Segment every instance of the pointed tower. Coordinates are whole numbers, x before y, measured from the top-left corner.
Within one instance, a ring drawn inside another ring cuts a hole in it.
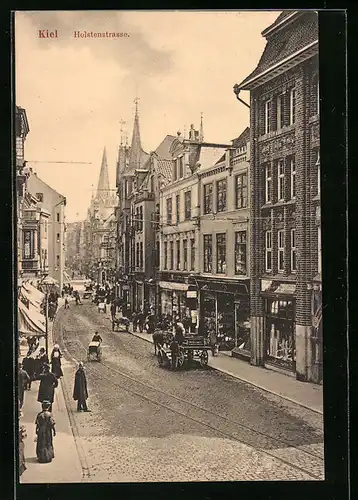
[[[108,198],[110,194],[110,188],[108,170],[107,158],[106,151],[106,147],[104,147],[101,167],[100,174],[98,182],[97,190],[97,194],[96,198],[100,200],[104,200]]]
[[[138,105],[139,97],[134,100],[135,104],[135,114],[133,130],[131,146],[130,150],[129,163],[129,169],[132,173],[137,169],[141,169],[141,161],[143,152],[141,144],[139,122]]]
[[[203,142],[204,138],[203,127],[203,114],[201,111],[201,118],[200,127],[199,138],[199,142]]]

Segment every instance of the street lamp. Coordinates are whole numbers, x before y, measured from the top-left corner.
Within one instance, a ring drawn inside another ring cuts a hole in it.
[[[44,290],[45,294],[45,308],[46,330],[46,353],[48,356],[48,299],[50,294],[58,284],[57,280],[49,276],[47,276],[41,283],[42,289]]]

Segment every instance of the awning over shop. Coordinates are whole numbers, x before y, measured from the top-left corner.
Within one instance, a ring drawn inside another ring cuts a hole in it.
[[[188,290],[188,284],[182,283],[172,282],[160,281],[159,283],[159,287],[165,289],[173,290],[186,291]]]
[[[18,330],[20,334],[27,335],[45,335],[46,330],[45,327],[45,318],[37,310],[30,306],[29,310],[19,299],[18,301]]]
[[[29,293],[33,300],[40,305],[43,301],[44,299],[44,295],[43,293],[28,282],[24,282],[22,286],[26,291],[28,293]]]
[[[294,283],[282,283],[271,280],[262,280],[261,285],[261,291],[265,293],[289,295],[294,295],[296,291],[296,284]]]

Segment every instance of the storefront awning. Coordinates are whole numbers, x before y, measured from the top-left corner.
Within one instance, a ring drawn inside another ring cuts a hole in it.
[[[18,299],[18,330],[20,334],[27,335],[37,335],[44,336],[46,331],[45,326],[45,318],[35,309],[31,307],[29,309]]]
[[[188,290],[188,284],[182,283],[172,282],[160,281],[159,283],[159,287],[165,289],[173,290],[186,291]]]
[[[33,300],[39,304],[41,304],[42,303],[44,299],[44,295],[43,293],[28,282],[24,282],[23,284],[23,288],[29,293]]]
[[[280,283],[270,280],[262,280],[261,285],[261,290],[263,293],[270,294],[275,294],[294,295],[296,291],[296,284],[294,283]]]

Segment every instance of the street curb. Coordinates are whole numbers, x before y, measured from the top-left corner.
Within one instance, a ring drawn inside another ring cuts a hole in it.
[[[67,391],[64,386],[61,379],[60,385],[66,412],[69,424],[72,434],[75,446],[77,452],[77,456],[81,473],[81,483],[86,478],[90,477],[90,469],[88,466],[87,459],[81,444],[79,441],[79,437],[76,437],[74,430],[77,429],[77,425],[72,414],[71,414],[69,409],[67,405],[67,401],[69,398]],[[56,315],[52,324],[51,333],[51,339],[53,344],[53,327],[56,320],[56,317],[59,310],[64,307],[64,303],[59,306]],[[75,365],[76,361],[71,355],[70,357]],[[69,354],[67,350],[65,351]]]
[[[210,365],[210,360],[208,366],[213,369],[221,372],[233,377],[261,390],[279,397],[285,400],[318,414],[323,415],[323,411],[306,405],[292,398],[290,398],[279,393],[266,388],[249,380],[245,379],[245,378],[230,371],[217,367]],[[150,338],[146,338],[138,335],[134,332],[128,332],[131,334],[147,342],[154,343]]]

